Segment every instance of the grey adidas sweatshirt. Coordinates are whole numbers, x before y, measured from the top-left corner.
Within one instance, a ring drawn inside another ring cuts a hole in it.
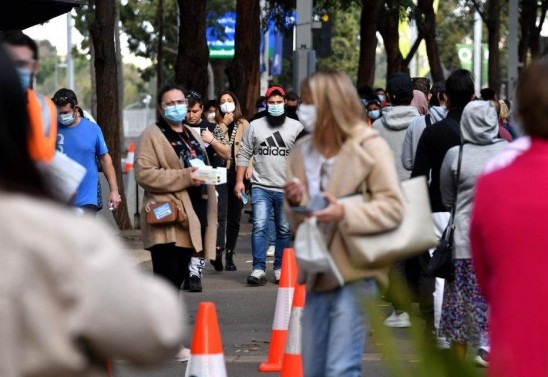
[[[287,159],[295,143],[297,137],[303,128],[302,124],[298,121],[287,117],[284,123],[278,127],[271,127],[267,121],[267,117],[262,117],[251,122],[244,134],[242,139],[240,149],[237,158],[237,166],[248,166],[250,158],[253,157],[253,172],[251,180],[251,184],[267,189],[283,192],[283,187],[286,182]]]

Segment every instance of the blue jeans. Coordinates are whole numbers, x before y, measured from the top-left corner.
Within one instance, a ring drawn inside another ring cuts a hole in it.
[[[274,220],[276,228],[276,242],[275,247],[274,270],[280,269],[282,259],[283,249],[290,246],[291,239],[290,226],[285,216],[284,209],[284,193],[253,186],[251,191],[252,197],[253,222],[252,227],[252,241],[253,269],[266,270],[266,253],[268,242],[268,231],[271,212],[274,212]]]
[[[377,294],[377,285],[373,279],[366,279],[351,283],[335,290],[323,292],[307,292],[302,324],[303,326],[302,353],[304,377],[358,377],[362,375],[361,366],[369,322],[366,312],[365,304],[366,298],[374,298]]]
[[[276,241],[276,227],[274,217],[274,213],[275,212],[271,211],[268,228],[268,237],[269,243],[268,241],[269,246],[274,246]]]

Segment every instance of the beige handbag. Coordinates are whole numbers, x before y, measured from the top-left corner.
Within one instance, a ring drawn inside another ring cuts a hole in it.
[[[434,232],[434,227],[425,176],[421,176],[401,182],[404,208],[403,220],[397,228],[385,232],[370,234],[348,234],[341,225],[338,228],[346,245],[349,256],[354,265],[361,268],[380,268],[389,266],[395,262],[400,261],[419,254],[437,245],[438,240]],[[341,203],[358,203],[369,200],[365,184],[362,188],[362,193],[338,199]]]

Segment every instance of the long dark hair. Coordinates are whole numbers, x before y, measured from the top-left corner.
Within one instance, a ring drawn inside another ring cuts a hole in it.
[[[0,177],[0,189],[5,191],[22,193],[44,198],[51,198],[50,192],[47,187],[45,180],[30,156],[28,149],[29,127],[29,121],[26,104],[27,99],[11,61],[4,49],[0,45]]]

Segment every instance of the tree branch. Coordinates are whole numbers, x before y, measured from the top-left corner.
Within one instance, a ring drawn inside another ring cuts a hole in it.
[[[482,10],[480,5],[478,2],[478,0],[472,0],[472,2],[476,11],[479,13],[483,21],[487,24],[488,22],[487,16],[485,14]]]
[[[408,66],[409,65],[411,60],[416,53],[419,47],[422,40],[423,40],[423,37],[420,32],[415,41],[406,57],[405,56],[404,62],[404,66]]]

